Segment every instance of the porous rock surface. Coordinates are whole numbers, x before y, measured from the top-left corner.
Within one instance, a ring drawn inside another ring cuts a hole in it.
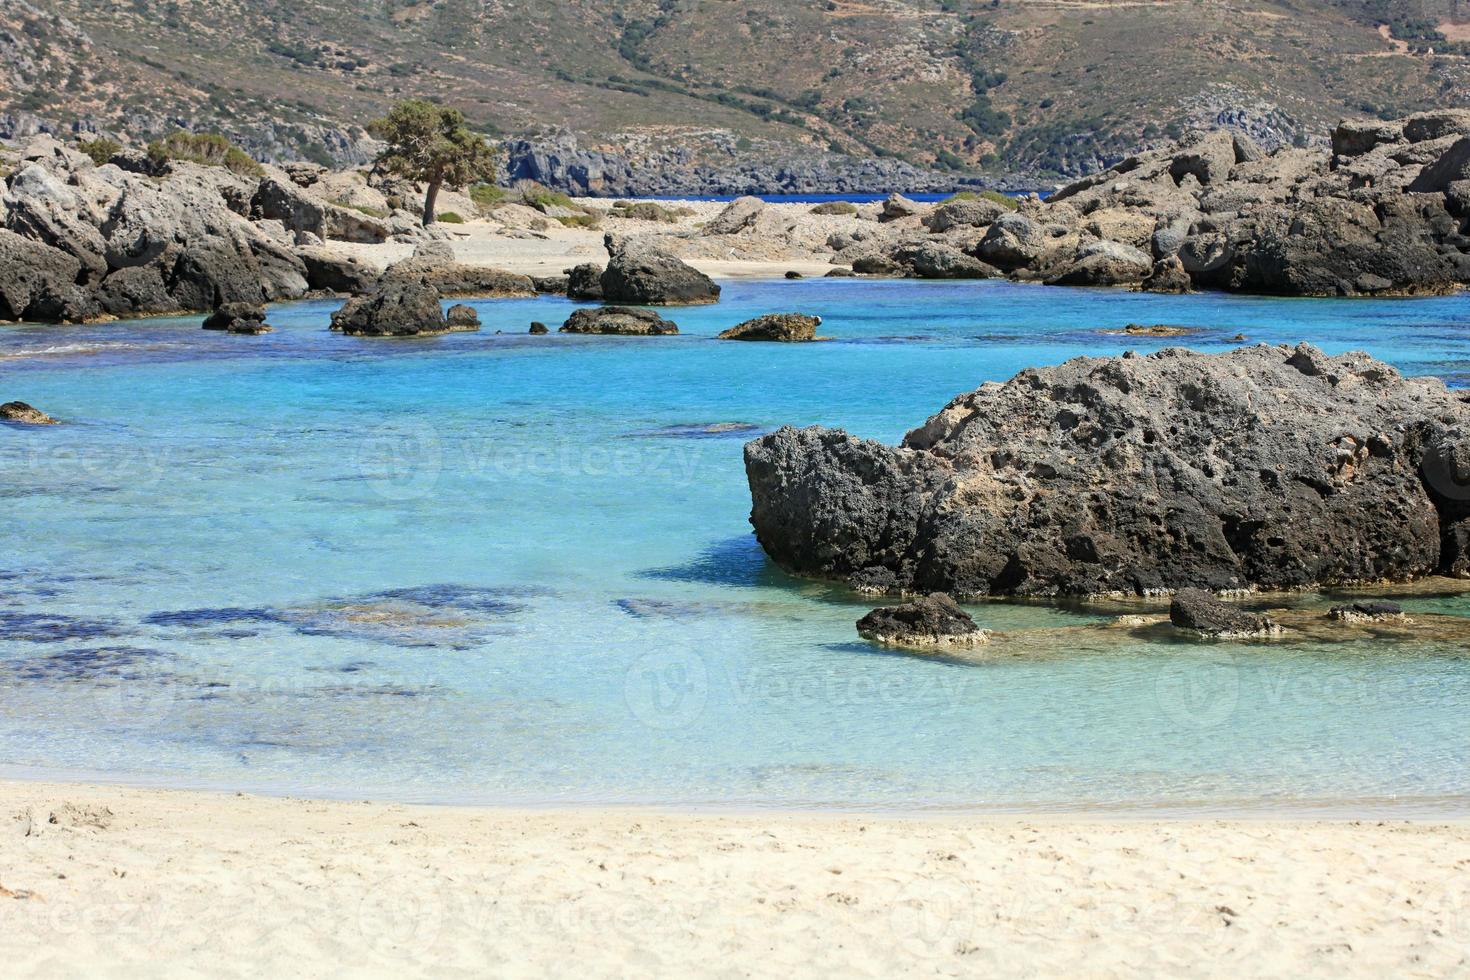
[[[1470,575],[1470,405],[1434,378],[1403,379],[1395,369],[1360,353],[1331,357],[1314,348],[1257,345],[1213,356],[1172,348],[1152,355],[1078,359],[1033,370],[958,397],[895,447],[824,428],[785,428],[747,444],[744,457],[753,501],[751,520],[761,544],[777,562],[794,572],[849,581],[864,589],[1035,596],[1160,593],[1190,586],[1216,590],[1409,580],[1426,574]]]

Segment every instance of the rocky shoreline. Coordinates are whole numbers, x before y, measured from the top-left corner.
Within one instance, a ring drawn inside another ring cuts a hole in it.
[[[1192,135],[1179,146],[1138,155],[1047,198],[970,194],[939,204],[918,204],[896,194],[883,204],[775,205],[746,197],[727,205],[605,207],[536,190],[479,204],[462,194],[443,193],[444,222],[424,227],[412,209],[423,189],[359,170],[334,172],[315,165],[239,168],[151,160],[138,150],[122,149],[102,164],[49,136],[37,136],[16,153],[0,152],[0,167],[9,171],[0,200],[0,320],[69,322],[212,310],[229,303],[257,304],[320,295],[360,296],[375,291],[391,250],[444,241],[434,284],[442,295],[514,295],[565,288],[573,298],[627,303],[714,302],[719,288],[693,267],[663,269],[668,257],[687,263],[790,263],[781,271],[825,265],[830,274],[1009,280],[1175,292],[1203,289],[1290,295],[1445,294],[1470,282],[1470,110],[1445,110],[1390,123],[1343,122],[1330,150],[1285,148],[1267,155],[1246,138],[1223,130]],[[570,255],[637,251],[646,272],[627,280],[613,267],[581,259],[538,268],[532,281],[497,264],[559,241]],[[651,275],[665,284],[643,289]]]

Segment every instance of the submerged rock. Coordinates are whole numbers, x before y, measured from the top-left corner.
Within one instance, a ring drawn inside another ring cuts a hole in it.
[[[1084,358],[1023,373],[957,398],[894,448],[837,430],[785,428],[746,445],[746,466],[753,502],[751,521],[762,546],[780,565],[802,574],[890,582],[890,588],[963,594],[1058,595],[1143,594],[1189,587],[1280,589],[1470,573],[1470,406],[1434,379],[1408,378],[1362,353],[1330,357],[1313,348],[1258,345],[1211,356],[1174,348],[1144,357]]]
[[[266,312],[263,306],[245,303],[232,303],[221,305],[203,321],[203,330],[224,331],[237,334],[257,335],[269,332],[273,329],[266,323]]]
[[[978,628],[971,617],[946,594],[936,593],[923,597],[919,597],[898,606],[875,609],[856,622],[859,636],[881,644],[919,650],[972,647],[989,642],[989,633]]]
[[[650,310],[615,306],[608,306],[576,310],[560,329],[561,333],[583,334],[642,335],[673,335],[679,332],[676,324]]]
[[[0,404],[0,421],[23,424],[36,425],[50,425],[59,424],[57,420],[21,400]]]
[[[791,313],[779,314],[769,314],[746,321],[720,333],[717,339],[726,340],[784,342],[802,342],[816,340],[815,330],[822,322],[820,317]]]
[[[1183,589],[1175,595],[1170,607],[1170,621],[1176,627],[1214,638],[1260,638],[1278,635],[1282,629],[1264,615],[1250,613],[1231,606],[1208,592],[1197,589]]]
[[[1336,621],[1351,623],[1400,622],[1405,620],[1404,610],[1399,604],[1387,601],[1363,601],[1335,607],[1329,611],[1329,618]]]
[[[655,305],[688,305],[718,302],[721,290],[711,279],[648,241],[634,237],[619,237],[609,233],[604,241],[610,256],[610,263],[601,276],[602,298],[610,302]]]

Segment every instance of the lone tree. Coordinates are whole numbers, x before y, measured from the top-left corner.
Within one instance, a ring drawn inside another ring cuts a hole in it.
[[[389,173],[428,184],[422,218],[425,227],[435,222],[435,202],[442,186],[459,187],[478,181],[493,182],[496,172],[495,151],[483,136],[468,129],[461,111],[424,100],[410,99],[396,104],[386,116],[368,123],[368,132],[389,144],[375,163]]]

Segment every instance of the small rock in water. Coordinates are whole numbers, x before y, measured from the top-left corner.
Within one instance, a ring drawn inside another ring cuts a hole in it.
[[[266,322],[266,313],[264,307],[257,304],[245,303],[226,303],[217,307],[203,322],[203,330],[224,331],[235,334],[256,335],[271,332],[272,328]]]
[[[1353,603],[1332,608],[1329,613],[1329,618],[1336,621],[1354,623],[1401,621],[1405,619],[1403,608],[1397,603],[1382,601],[1370,601]]]
[[[820,317],[791,313],[779,314],[770,314],[746,321],[719,334],[717,339],[728,340],[782,342],[803,342],[816,340],[815,330],[822,322]]]
[[[647,309],[613,306],[601,307],[580,309],[574,312],[560,329],[561,333],[628,335],[638,336],[673,335],[678,333],[678,325]]]
[[[476,331],[480,329],[480,322],[477,311],[472,307],[466,304],[456,304],[449,307],[446,313],[446,323],[449,330],[456,332],[465,332]]]
[[[863,638],[885,645],[920,650],[973,647],[989,642],[989,633],[977,627],[972,618],[959,607],[948,594],[934,593],[897,606],[875,609],[857,622],[857,631]]]
[[[548,333],[549,329],[546,324],[537,321],[530,324],[529,333],[535,335],[543,335]]]
[[[828,278],[852,278],[856,277],[856,273],[851,268],[843,267],[830,269],[824,276]]]
[[[1174,626],[1213,638],[1255,638],[1279,635],[1281,628],[1264,615],[1250,613],[1228,605],[1209,592],[1198,589],[1185,589],[1178,592],[1171,603],[1170,620]]]
[[[44,413],[25,402],[17,401],[0,404],[0,421],[23,424],[38,425],[51,425],[58,424],[57,420]]]
[[[785,272],[785,278],[788,280],[799,280],[804,278],[804,276],[801,272],[793,270]]]

